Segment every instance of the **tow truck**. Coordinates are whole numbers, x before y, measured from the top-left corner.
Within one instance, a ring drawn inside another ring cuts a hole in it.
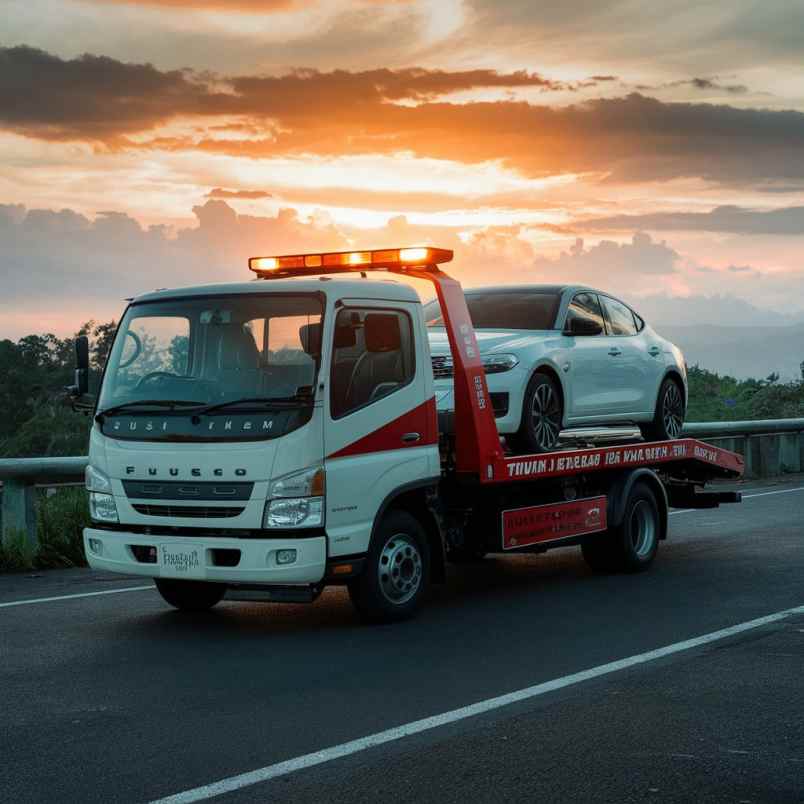
[[[440,268],[454,256],[448,249],[419,247],[250,258],[253,281],[153,292],[132,300],[121,320],[95,407],[86,480],[92,523],[83,533],[87,561],[94,568],[151,577],[165,600],[181,610],[207,610],[222,600],[313,602],[327,585],[345,585],[361,618],[374,622],[402,620],[417,612],[429,583],[445,582],[448,565],[495,554],[533,553],[575,545],[595,572],[636,572],[649,568],[667,534],[669,508],[708,508],[740,501],[739,492],[705,490],[711,480],[742,476],[742,456],[690,438],[661,442],[587,446],[535,455],[508,454],[498,433],[476,338],[460,283]],[[426,327],[417,291],[397,277],[430,281],[440,304],[454,362],[455,414],[438,414]],[[87,344],[79,341],[76,395],[87,392]]]

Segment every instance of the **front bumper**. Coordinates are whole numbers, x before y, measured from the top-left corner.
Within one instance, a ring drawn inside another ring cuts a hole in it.
[[[327,552],[326,537],[322,535],[308,538],[243,539],[227,537],[205,537],[130,533],[123,531],[87,527],[84,531],[84,549],[90,567],[118,573],[152,577],[182,578],[187,577],[161,565],[161,546],[177,548],[198,547],[202,564],[192,579],[231,584],[269,584],[273,585],[316,584],[325,576]],[[296,562],[279,566],[276,561],[277,550],[297,550]],[[156,564],[141,560],[148,548],[155,548]],[[224,559],[227,563],[238,562],[232,565],[220,565]],[[90,538],[96,550],[91,549]],[[239,557],[232,554],[239,551]]]
[[[509,371],[486,375],[487,386],[490,394],[495,395],[507,395],[507,404],[504,408],[504,414],[495,411],[495,420],[499,434],[508,434],[517,432],[521,426],[524,395],[530,376],[520,365]],[[455,406],[453,378],[447,379],[435,379],[434,384],[437,406],[438,411],[454,411]]]

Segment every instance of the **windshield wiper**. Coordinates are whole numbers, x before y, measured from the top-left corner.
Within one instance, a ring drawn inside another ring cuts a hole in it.
[[[196,407],[200,407],[202,403],[195,401],[154,399],[156,400],[137,400],[113,406],[97,413],[95,418],[98,422],[102,422],[104,417],[122,412],[127,409],[148,406],[165,407],[172,409],[189,406]]]
[[[198,410],[194,411],[195,415],[204,415],[231,407],[250,404],[283,409],[293,409],[297,408],[301,405],[306,407],[313,405],[313,396],[306,394],[297,394],[297,395],[286,397],[267,397],[245,398],[218,403],[207,406]]]

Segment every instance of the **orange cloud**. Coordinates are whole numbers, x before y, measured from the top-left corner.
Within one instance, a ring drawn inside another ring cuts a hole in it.
[[[252,200],[258,200],[272,198],[271,194],[264,191],[254,190],[229,190],[222,188],[215,188],[206,194],[205,198],[229,199]]]
[[[164,8],[171,8],[250,13],[274,13],[280,11],[294,10],[311,4],[314,0],[93,0],[97,3],[111,5],[148,6]]]
[[[67,61],[28,47],[0,49],[0,128],[44,140],[97,142],[109,148],[207,152],[258,158],[285,155],[331,156],[409,152],[418,156],[471,163],[497,160],[531,177],[562,173],[607,172],[613,180],[634,181],[696,176],[722,182],[804,178],[804,113],[740,108],[699,103],[666,103],[638,94],[559,107],[516,101],[449,103],[442,99],[445,95],[490,87],[565,90],[570,86],[527,71],[503,73],[487,69],[452,71],[417,68],[322,72],[303,68],[281,76],[220,77],[189,71],[161,71],[150,65],[127,64],[105,57],[88,55]],[[164,124],[185,120],[202,122],[200,135],[165,135]],[[244,137],[245,129],[226,137],[219,125],[244,125],[259,133]]]

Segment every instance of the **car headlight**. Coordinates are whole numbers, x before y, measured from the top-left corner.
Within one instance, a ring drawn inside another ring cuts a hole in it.
[[[104,473],[89,464],[85,471],[85,484],[88,491],[100,492],[110,494],[112,491],[111,481]]]
[[[89,506],[90,516],[92,520],[102,522],[118,522],[119,518],[114,498],[111,494],[95,492],[89,492]]]
[[[297,528],[320,527],[324,525],[324,513],[325,473],[323,467],[317,466],[279,478],[271,483],[269,493],[269,500],[266,505],[263,520],[263,528]]]
[[[512,354],[491,354],[482,356],[482,364],[486,374],[500,373],[513,369],[519,362],[517,356]]]

